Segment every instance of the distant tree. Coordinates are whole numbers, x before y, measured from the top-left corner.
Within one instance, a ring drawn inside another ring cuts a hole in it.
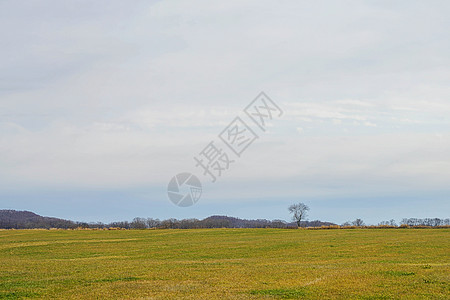
[[[149,228],[153,228],[158,227],[161,225],[161,221],[159,219],[147,218],[146,223],[147,223],[147,227]]]
[[[343,223],[342,222],[341,226],[351,226],[351,222],[349,221],[347,221]]]
[[[85,222],[77,222],[78,227],[83,228],[89,228],[89,224]]]
[[[197,228],[199,227],[198,224],[199,221],[200,220],[192,218],[194,219],[184,219],[179,221],[177,225],[177,228],[186,229]]]
[[[143,218],[135,217],[137,218],[134,218],[130,225],[131,228],[136,229],[146,229],[147,227],[147,220]]]
[[[171,219],[163,220],[161,223],[161,227],[165,229],[173,229],[178,227],[179,222],[178,220],[174,218],[169,218]]]
[[[271,222],[271,227],[276,228],[282,228],[286,227],[286,222],[284,220],[280,220],[276,219]]]
[[[127,221],[121,221],[117,222],[113,222],[107,225],[109,227],[116,227],[125,229],[129,229],[130,227],[130,223]]]
[[[101,222],[90,222],[88,225],[89,228],[104,228],[105,226],[105,224]]]
[[[437,227],[448,224],[449,220],[448,219],[432,218],[418,219],[420,218],[406,218],[402,219],[401,224],[404,224],[410,226],[424,226]]]
[[[359,219],[354,220],[352,223],[353,226],[359,226],[357,227],[364,226],[364,224],[363,220],[358,218]]]
[[[396,227],[397,225],[394,219],[392,219],[388,221],[383,221],[378,223],[378,226],[391,226]]]
[[[300,203],[296,204],[292,204],[288,209],[289,211],[292,215],[292,220],[296,222],[298,227],[302,226],[301,225],[301,221],[306,219],[307,215],[307,211],[309,211],[310,210],[308,206],[303,203]]]

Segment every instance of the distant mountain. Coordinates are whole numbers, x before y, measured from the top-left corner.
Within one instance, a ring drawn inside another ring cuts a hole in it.
[[[76,222],[50,217],[45,217],[41,216],[29,211],[2,210],[1,210],[0,211],[0,228],[7,229],[20,229],[43,228],[76,228],[77,226]]]
[[[107,224],[98,222],[94,223],[75,222],[73,221],[50,217],[44,217],[29,211],[0,210],[0,228],[7,229],[58,228],[68,229],[80,227],[87,228],[103,228],[116,227],[128,229],[163,228],[178,228],[182,229],[193,228],[263,228],[267,227],[274,228],[279,228],[296,227],[296,223],[289,223],[282,220],[269,220],[263,219],[249,220],[226,216],[211,216],[202,220],[194,219],[177,220],[175,219],[162,220],[147,218],[135,218],[132,222],[124,221]],[[333,223],[317,221],[306,221],[302,222],[302,226],[309,227],[316,227],[334,225]]]

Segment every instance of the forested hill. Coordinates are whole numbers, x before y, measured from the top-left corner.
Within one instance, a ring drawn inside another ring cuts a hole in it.
[[[0,228],[7,229],[20,229],[43,228],[76,228],[77,224],[75,222],[52,217],[45,217],[41,216],[29,211],[2,210],[1,210],[0,211]]]

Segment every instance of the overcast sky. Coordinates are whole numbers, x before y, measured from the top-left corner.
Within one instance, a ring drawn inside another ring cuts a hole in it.
[[[88,221],[129,220],[136,216],[162,218],[203,218],[217,213],[246,218],[289,219],[287,205],[301,200],[311,207],[310,218],[340,223],[360,217],[369,223],[406,217],[450,217],[450,1],[281,1],[131,1],[3,1],[0,8],[0,208],[30,210],[45,215]],[[259,137],[214,184],[196,167],[193,158],[237,116],[245,117],[243,110],[263,90],[284,112],[283,116],[274,120],[266,132],[258,131]],[[179,172],[193,172],[203,183],[203,195],[197,204],[188,208],[177,207],[168,200],[166,191],[169,180]]]

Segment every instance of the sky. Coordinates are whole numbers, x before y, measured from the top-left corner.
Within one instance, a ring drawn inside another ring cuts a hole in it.
[[[435,217],[448,218],[450,210],[450,58],[450,3],[446,1],[284,1],[275,3],[271,1],[20,1],[1,0],[0,10],[0,209],[30,210],[39,214],[81,221],[99,221],[130,220],[135,217],[172,218],[202,218],[212,215],[226,215],[243,218],[290,219],[287,206],[302,201],[310,207],[309,218],[340,223],[358,218],[372,224],[391,219]],[[167,186],[172,177],[183,172],[193,173],[202,182],[202,197],[191,207],[178,207],[168,199]],[[241,117],[259,137],[239,157],[234,157],[218,136],[235,117]],[[213,182],[193,160],[212,140],[235,161]],[[283,112],[268,123],[266,132],[247,119],[244,109],[263,90]]]

